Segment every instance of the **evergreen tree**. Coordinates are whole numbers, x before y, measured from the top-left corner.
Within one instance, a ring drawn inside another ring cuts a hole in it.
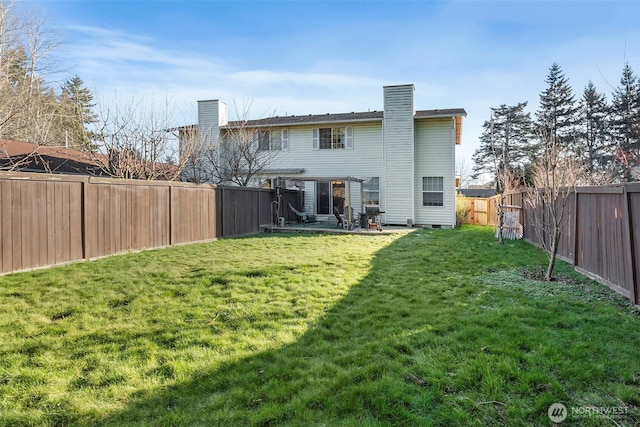
[[[520,185],[521,181],[521,168],[530,162],[529,154],[532,135],[533,124],[530,113],[524,111],[528,102],[523,102],[513,106],[502,105],[496,108],[491,108],[491,119],[483,123],[483,132],[480,138],[481,146],[473,153],[474,169],[474,178],[483,173],[493,174],[500,186],[507,190]],[[499,177],[505,178],[501,185]]]
[[[65,144],[73,148],[81,149],[91,151],[96,150],[92,142],[93,134],[87,127],[96,122],[97,116],[93,113],[92,109],[95,105],[93,102],[93,96],[80,77],[75,76],[64,83],[59,100],[62,117],[63,134],[65,140]]]
[[[615,157],[619,166],[620,176],[621,180],[628,181],[634,179],[633,169],[640,166],[640,82],[634,74],[630,66],[626,64],[623,70],[620,86],[613,92],[612,109],[612,126],[611,126],[615,148]]]
[[[574,148],[575,142],[575,132],[577,108],[572,89],[558,64],[553,63],[545,80],[548,86],[540,95],[540,105],[536,115],[537,123],[542,133],[556,139],[560,145],[566,149]]]
[[[579,103],[578,143],[575,147],[575,153],[584,167],[591,185],[604,184],[609,179],[606,175],[607,166],[612,159],[610,145],[609,122],[609,108],[605,95],[597,91],[595,85],[590,81],[585,88]]]

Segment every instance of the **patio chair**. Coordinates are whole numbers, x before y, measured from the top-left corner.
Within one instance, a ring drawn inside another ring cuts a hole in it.
[[[343,215],[340,213],[338,208],[334,206],[333,211],[334,215],[336,218],[338,222],[336,228],[344,228],[344,222]]]
[[[289,208],[297,215],[303,224],[316,221],[315,220],[315,216],[314,216],[310,214],[305,210],[306,211],[300,211],[296,209],[289,203],[288,204]]]

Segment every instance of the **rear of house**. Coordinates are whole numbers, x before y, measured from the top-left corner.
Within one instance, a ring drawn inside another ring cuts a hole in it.
[[[304,188],[305,210],[314,214],[321,220],[328,220],[333,216],[334,208],[341,212],[350,205],[355,213],[363,212],[366,206],[382,211],[382,223],[397,225],[409,224],[440,227],[455,227],[455,145],[460,143],[462,119],[466,114],[465,109],[415,110],[415,87],[411,84],[383,87],[384,111],[275,117],[243,122],[244,127],[259,129],[255,142],[269,159],[269,164],[257,176],[256,185],[287,183]],[[211,134],[212,147],[218,147],[217,141],[223,141],[237,123],[227,121],[227,105],[219,100],[199,101],[199,121],[196,132]],[[193,126],[184,129],[194,130]]]

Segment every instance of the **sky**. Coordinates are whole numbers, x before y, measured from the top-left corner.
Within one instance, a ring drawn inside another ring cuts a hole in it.
[[[491,107],[528,101],[529,112],[535,112],[551,64],[559,64],[578,98],[589,80],[609,98],[619,83],[625,62],[640,75],[640,1],[341,1],[77,1],[21,1],[21,5],[42,12],[49,26],[61,37],[61,81],[77,74],[100,102],[135,99],[150,103],[169,99],[176,125],[196,123],[197,100],[221,99],[230,106],[231,115],[249,105],[249,119],[271,115],[314,114],[382,110],[382,86],[414,83],[416,109],[465,108],[467,115],[457,156],[470,162]]]

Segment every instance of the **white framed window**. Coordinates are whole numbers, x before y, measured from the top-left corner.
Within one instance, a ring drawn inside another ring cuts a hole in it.
[[[283,130],[259,131],[257,133],[258,145],[258,149],[262,151],[273,151],[288,150],[288,129],[281,129]]]
[[[380,206],[380,183],[379,177],[371,177],[366,179],[362,184],[363,188],[363,204],[373,206]]]
[[[423,206],[444,206],[443,177],[422,177]]]
[[[353,127],[328,127],[326,128],[313,128],[313,150],[319,150],[346,149],[353,149]]]

